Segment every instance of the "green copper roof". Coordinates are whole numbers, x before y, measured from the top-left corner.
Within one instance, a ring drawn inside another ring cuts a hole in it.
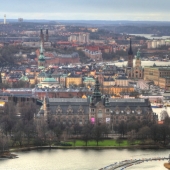
[[[89,77],[85,77],[83,82],[87,82],[92,81],[90,82],[95,82],[95,80],[93,78]]]
[[[40,55],[38,60],[41,61],[45,61],[45,57],[43,53],[43,45],[41,41]]]
[[[140,57],[140,50],[138,50],[137,54],[136,59],[140,59],[141,55]]]
[[[57,82],[56,79],[55,79],[52,77],[47,77],[41,82]]]
[[[38,69],[44,69],[46,67],[42,66],[39,66]]]
[[[38,59],[40,61],[45,61],[45,56],[42,54],[41,53]]]
[[[23,81],[24,81],[28,82],[29,80],[30,79],[26,76],[24,75],[18,80]]]

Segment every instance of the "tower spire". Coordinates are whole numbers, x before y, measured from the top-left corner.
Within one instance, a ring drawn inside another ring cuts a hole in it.
[[[128,55],[133,55],[132,46],[131,37],[130,40],[130,47],[129,48]]]
[[[43,54],[43,42],[41,40],[40,52],[40,54]]]
[[[99,82],[98,77],[96,79],[95,86],[92,97],[94,98],[95,102],[101,101],[101,95],[102,97],[100,90],[100,86]]]

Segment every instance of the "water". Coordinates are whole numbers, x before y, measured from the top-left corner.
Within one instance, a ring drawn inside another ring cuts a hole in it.
[[[143,67],[148,66],[153,66],[154,62],[157,66],[170,66],[170,62],[155,61],[141,61],[141,64]],[[123,61],[125,62],[114,62],[116,63],[112,62],[113,66],[114,65],[121,67],[124,65],[125,67],[127,65],[127,61]],[[135,58],[133,61],[133,65],[135,66]]]
[[[109,165],[113,163],[129,159],[145,158],[160,157],[168,157],[170,151],[166,150],[138,150],[118,149],[94,150],[72,149],[68,150],[58,149],[52,150],[42,150],[22,152],[15,153],[20,157],[18,159],[14,159],[0,160],[0,170],[97,170],[101,168]],[[143,169],[150,170],[165,170],[163,163],[168,161],[167,160],[163,161],[154,161],[133,166],[126,169],[133,170]]]
[[[131,35],[144,37],[150,39],[169,39],[170,37],[170,36],[166,36],[158,37],[154,36],[156,37],[152,37],[153,34],[129,34]]]

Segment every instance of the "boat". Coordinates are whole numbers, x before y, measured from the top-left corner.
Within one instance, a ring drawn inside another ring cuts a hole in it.
[[[170,107],[170,103],[166,103],[165,102],[164,107]]]
[[[163,106],[163,104],[159,103],[151,103],[151,107],[154,108],[162,108]]]
[[[119,59],[119,62],[124,62],[124,59]]]

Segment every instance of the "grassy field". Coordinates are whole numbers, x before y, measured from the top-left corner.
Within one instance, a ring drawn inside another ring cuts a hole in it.
[[[127,140],[123,140],[119,143],[115,140],[113,140],[109,139],[111,140],[107,139],[109,140],[104,140],[99,142],[98,145],[99,146],[128,146],[132,145],[130,144],[129,143]],[[66,142],[72,144],[73,147],[74,145],[77,146],[85,146],[85,142],[81,140],[76,140],[75,144],[74,142]],[[87,146],[97,146],[97,145],[96,141],[92,140],[88,142]],[[139,144],[139,141],[135,141],[133,144]]]

